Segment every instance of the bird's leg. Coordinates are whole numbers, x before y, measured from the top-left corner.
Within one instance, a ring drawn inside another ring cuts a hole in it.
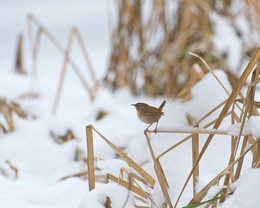
[[[145,133],[147,131],[152,124],[151,124],[146,128]]]
[[[155,131],[154,129],[156,135],[157,133],[157,132],[158,120],[156,123]]]

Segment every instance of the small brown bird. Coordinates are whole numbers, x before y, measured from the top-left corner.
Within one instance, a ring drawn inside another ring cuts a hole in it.
[[[131,104],[136,108],[137,112],[137,115],[139,119],[145,123],[150,124],[147,128],[146,130],[154,123],[156,122],[155,134],[157,132],[157,128],[158,122],[162,115],[164,115],[164,112],[163,114],[162,110],[166,103],[165,99],[162,104],[161,104],[159,108],[154,107],[149,105],[145,103],[141,103]]]

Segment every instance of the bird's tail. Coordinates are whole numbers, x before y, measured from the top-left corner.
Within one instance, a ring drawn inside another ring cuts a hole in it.
[[[160,105],[159,109],[161,112],[166,103],[166,101],[165,99],[161,105]]]

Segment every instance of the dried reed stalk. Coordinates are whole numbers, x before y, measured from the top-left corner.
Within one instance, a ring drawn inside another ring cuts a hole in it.
[[[236,87],[234,88],[222,110],[218,118],[213,127],[215,129],[217,129],[220,125],[222,121],[225,117],[230,107],[235,100],[242,87],[244,84],[250,73],[253,69],[255,65],[260,57],[260,49],[259,47],[255,54],[252,58],[244,71],[241,76],[238,82]],[[203,147],[198,157],[198,158],[189,174],[185,183],[176,202],[175,207],[176,207],[185,188],[188,183],[188,182],[194,171],[199,162],[206,150],[212,139],[214,135],[215,134],[210,134]]]
[[[143,4],[137,0],[132,2],[124,1],[118,1],[117,6],[118,21],[111,36],[112,45],[110,55],[110,63],[104,80],[111,89],[117,89],[125,86],[129,86],[135,94],[144,93],[149,96],[155,96],[160,95],[169,96],[176,95],[181,96],[185,102],[190,99],[190,88],[199,81],[205,72],[199,73],[193,69],[195,62],[194,57],[187,57],[188,51],[193,51],[201,56],[205,57],[210,64],[219,68],[227,69],[228,67],[224,58],[225,54],[220,54],[215,48],[211,38],[213,33],[213,28],[212,21],[209,16],[210,11],[214,11],[223,15],[223,10],[217,8],[214,2],[196,1],[185,0],[176,2],[177,8],[175,11],[169,11],[171,2],[167,2],[155,0],[149,2],[151,7],[146,18],[141,18],[144,11]],[[185,81],[179,83],[179,77],[184,77]],[[138,75],[143,81],[141,84],[136,78]],[[194,12],[195,7],[199,12]],[[224,14],[228,17],[228,11]]]
[[[72,28],[70,34],[67,45],[66,51],[62,46],[51,34],[40,22],[37,18],[30,14],[27,17],[28,32],[29,36],[29,40],[32,52],[32,72],[35,76],[37,66],[38,54],[40,44],[41,36],[44,34],[57,49],[64,55],[64,60],[60,80],[53,109],[55,113],[63,84],[64,77],[66,72],[67,64],[69,63],[81,82],[87,92],[92,100],[94,99],[94,91],[98,86],[98,82],[95,75],[91,62],[86,49],[84,45],[83,40],[77,28]],[[74,36],[77,39],[79,44],[85,61],[91,77],[94,84],[94,90],[90,88],[83,75],[76,63],[70,56],[70,52],[72,45]],[[34,42],[32,27],[32,24],[36,24],[37,28],[38,28]]]
[[[133,184],[127,182],[121,179],[119,180],[120,179],[110,174],[107,174],[108,178],[109,179],[117,183],[120,181],[120,183],[119,184],[124,187],[128,189],[142,197],[146,199],[150,198],[149,197],[149,193],[144,191],[138,187],[133,185]]]
[[[66,73],[68,63],[69,55],[71,50],[73,38],[74,32],[75,34],[74,30],[71,30],[68,40],[66,51],[64,58],[64,60],[61,73],[59,82],[58,87],[55,98],[55,101],[52,109],[52,113],[55,114],[57,110],[58,105],[60,98],[61,92],[63,85]]]
[[[15,72],[23,74],[26,74],[24,67],[23,58],[23,36],[21,33],[18,38],[18,40],[16,52],[16,57],[15,61],[16,59],[15,66]]]
[[[104,206],[106,207],[104,208],[112,208],[111,204],[111,200],[110,197],[106,197],[106,202]]]
[[[95,187],[95,181],[94,164],[94,155],[93,140],[93,136],[91,127],[87,126],[86,129],[87,147],[87,152],[88,156],[87,161],[88,169],[88,173],[89,189],[90,191],[94,189]]]
[[[139,195],[145,199],[150,199],[153,204],[157,207],[158,207],[149,196],[150,196],[150,194],[142,189],[140,185],[135,180],[131,180],[134,178],[136,179],[143,184],[153,189],[155,182],[155,181],[152,176],[150,176],[147,172],[142,169],[142,167],[137,164],[130,158],[121,150],[96,130],[92,125],[88,125],[86,128],[87,144],[88,158],[87,162],[88,166],[88,170],[89,178],[88,176],[89,184],[89,190],[91,190],[95,188],[95,183],[94,162],[93,142],[93,138],[92,131],[95,131],[113,150],[123,159],[127,162],[129,166],[133,168],[136,172],[140,174],[142,177],[139,176],[134,174],[129,174],[126,172],[130,178],[130,175],[132,179],[127,182],[123,180],[120,177],[118,178],[110,174],[107,174],[107,183],[109,179],[110,180],[117,182],[131,191]],[[121,169],[119,176],[122,175]],[[134,186],[133,184],[134,183],[138,186]]]
[[[194,167],[195,165],[195,163],[198,157],[199,153],[199,134],[193,134],[192,137],[192,163]],[[194,169],[193,178],[193,193],[194,197],[196,194],[196,190],[195,190],[197,182],[198,182],[199,172],[199,165]]]
[[[8,164],[11,169],[15,174],[15,179],[18,179],[19,175],[19,169],[12,164],[10,160],[6,160],[5,163]]]
[[[206,195],[209,189],[217,183],[221,178],[222,177],[228,173],[227,171],[234,167],[234,165],[242,159],[250,150],[260,142],[260,139],[257,139],[252,146],[251,146],[241,155],[235,160],[234,161],[234,162],[229,165],[222,171],[213,179],[193,198],[190,202],[189,204],[191,205],[192,204],[199,203]]]
[[[149,139],[148,134],[147,135],[148,130],[145,130],[144,134],[145,134],[148,147],[154,163],[154,169],[162,191],[166,201],[170,208],[172,208],[173,207],[167,190],[169,187],[168,183],[162,168],[160,163],[159,160],[156,159],[154,152]]]
[[[95,129],[92,125],[89,125],[85,128],[90,132],[91,132],[94,130],[114,151],[123,159],[127,162],[130,167],[131,167],[137,172],[153,187],[155,183],[155,181],[152,176],[151,176],[140,166],[136,163],[130,158],[121,150],[106,138]],[[90,147],[92,145],[90,148],[93,148],[93,140],[92,133],[91,134],[91,136],[89,132],[89,136],[87,134],[87,139],[92,140],[92,144],[90,143],[89,142]],[[92,166],[92,170],[94,166],[94,162],[91,163],[93,164],[90,164]],[[94,161],[94,157],[93,156],[91,160]],[[87,160],[89,161],[89,159]],[[89,162],[87,163],[89,164]],[[89,169],[88,171],[90,171]],[[93,172],[94,174],[94,171]]]
[[[14,131],[15,129],[15,127],[13,119],[13,113],[17,114],[18,116],[22,118],[26,118],[27,116],[27,114],[21,109],[20,105],[15,102],[6,100],[7,99],[1,99],[0,97],[0,113],[3,115],[8,126],[10,131]],[[4,125],[0,123],[0,126],[4,132],[5,133],[9,132],[8,131],[4,126]]]

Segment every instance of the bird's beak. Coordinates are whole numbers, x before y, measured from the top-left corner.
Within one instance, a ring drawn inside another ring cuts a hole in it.
[[[135,104],[130,104],[133,106],[135,106]]]

